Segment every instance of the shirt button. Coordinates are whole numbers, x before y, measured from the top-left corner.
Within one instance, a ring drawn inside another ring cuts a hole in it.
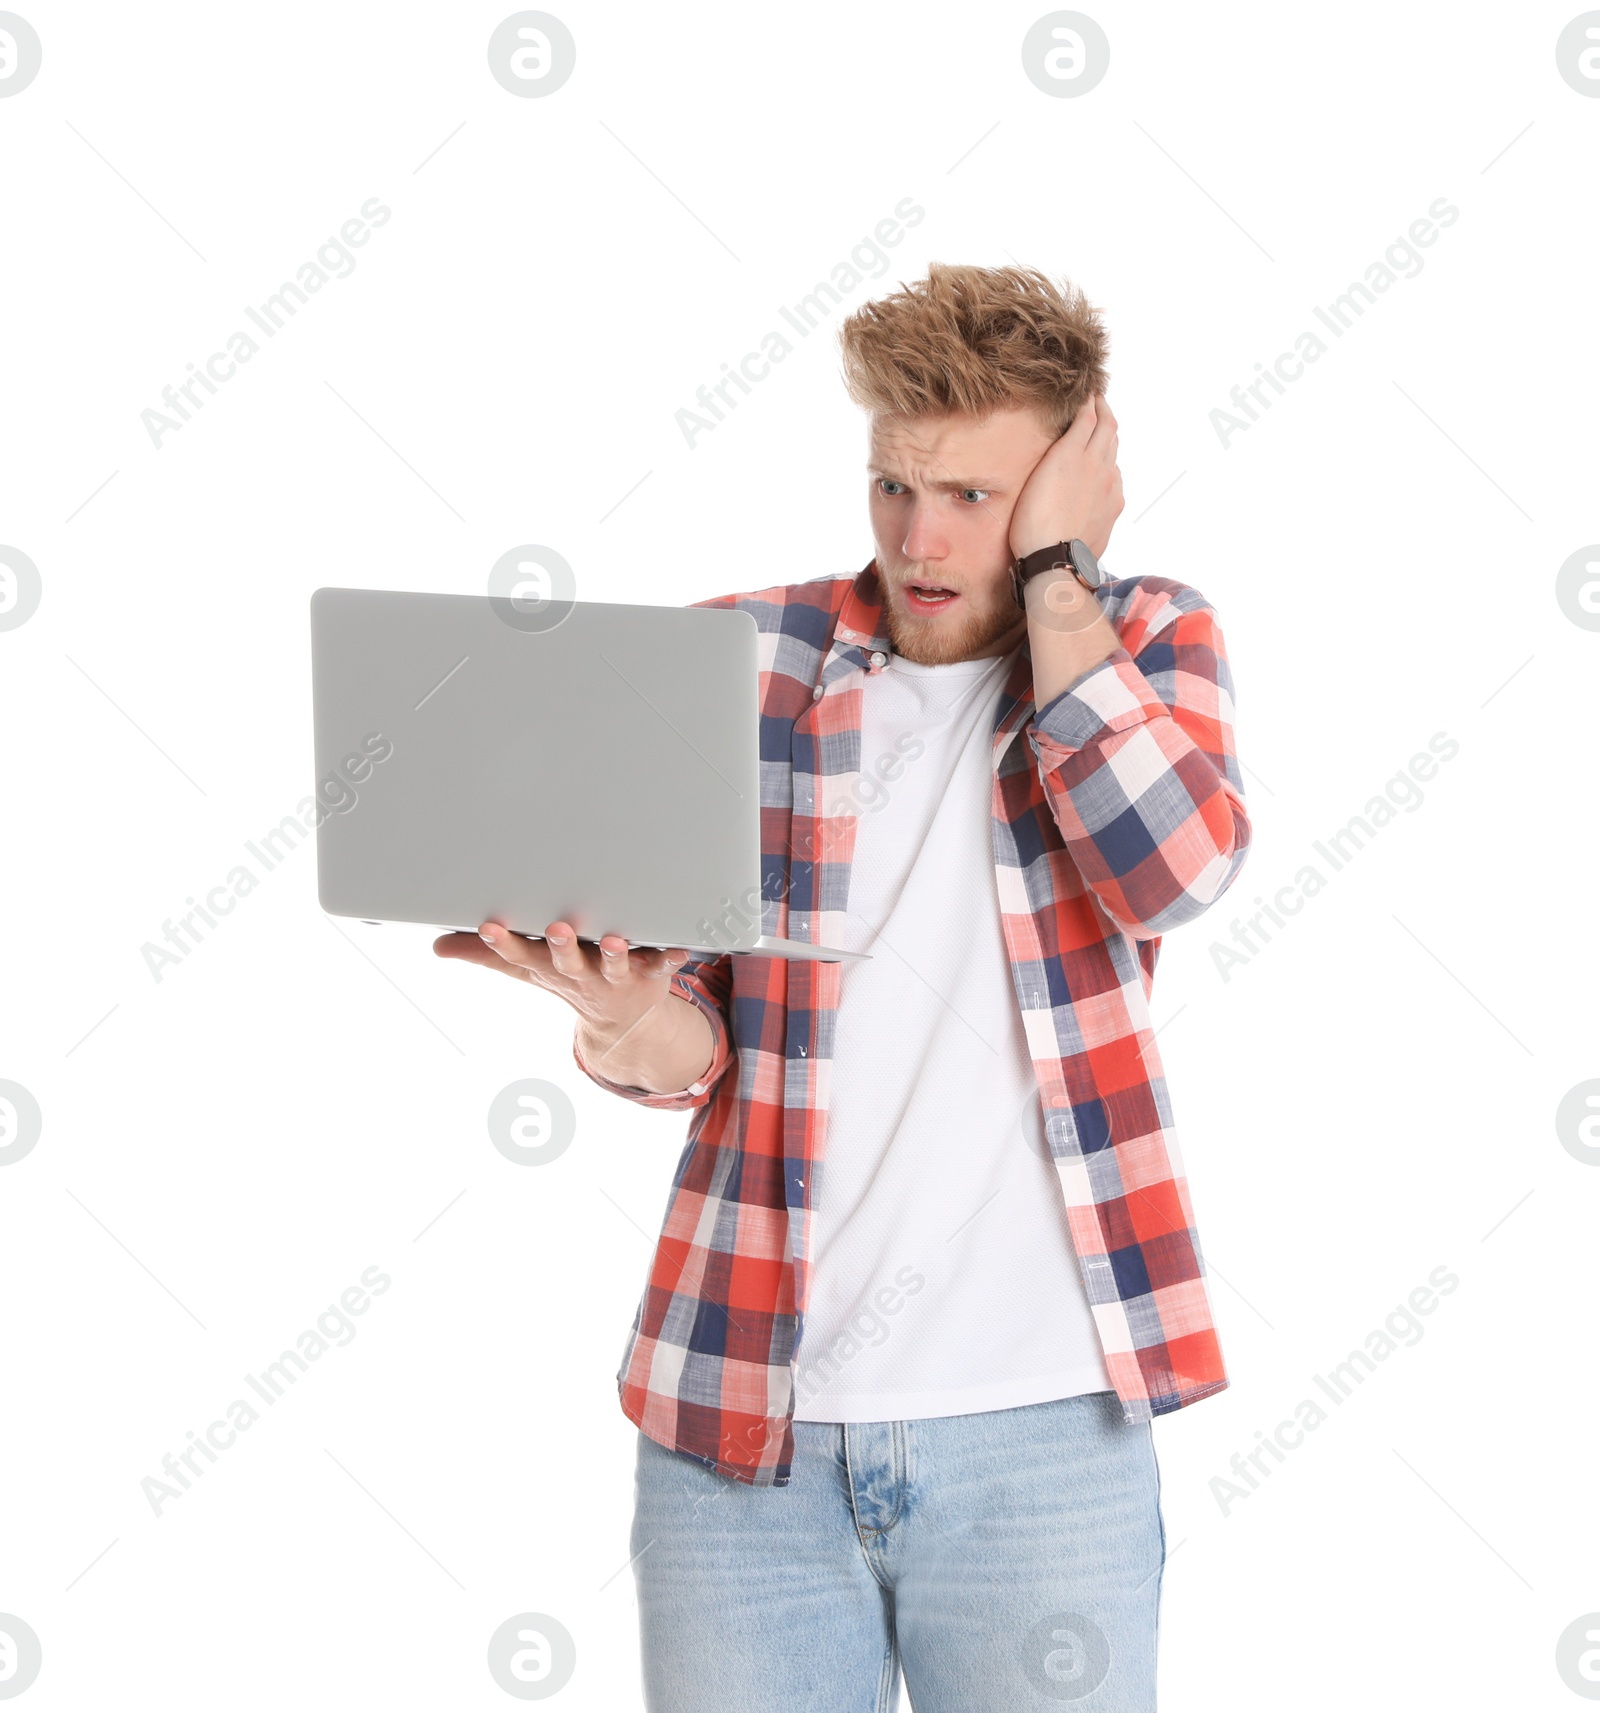
[[[872,667],[877,668],[881,668],[885,666],[887,657],[882,651],[874,651],[869,657]]]
[[[837,631],[838,638],[848,641],[854,640],[855,633],[851,629],[842,628]]]
[[[813,694],[813,699],[816,700],[821,698],[824,692],[823,688],[820,684],[814,687]]]

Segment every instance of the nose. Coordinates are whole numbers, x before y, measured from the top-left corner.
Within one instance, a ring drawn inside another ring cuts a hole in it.
[[[906,529],[902,551],[907,560],[920,563],[938,563],[948,554],[948,542],[929,507],[914,501]]]

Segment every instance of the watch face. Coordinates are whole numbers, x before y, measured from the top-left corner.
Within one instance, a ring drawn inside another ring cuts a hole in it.
[[[1075,538],[1068,547],[1075,568],[1083,584],[1090,589],[1097,589],[1104,580],[1104,574],[1098,560],[1084,542]]]

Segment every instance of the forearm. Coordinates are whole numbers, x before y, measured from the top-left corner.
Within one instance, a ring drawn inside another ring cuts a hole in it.
[[[1101,609],[1097,595],[1080,584],[1070,573],[1036,575],[1025,587],[1029,651],[1031,655],[1035,706],[1041,709],[1085,673],[1106,659],[1119,645],[1118,633]]]
[[[670,992],[623,1031],[604,1030],[580,1021],[573,1044],[581,1064],[592,1074],[611,1082],[657,1094],[673,1094],[699,1082],[711,1068],[718,1047],[713,1027],[702,1009],[691,1001]]]

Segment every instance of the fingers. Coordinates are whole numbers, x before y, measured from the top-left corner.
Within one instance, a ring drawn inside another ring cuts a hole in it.
[[[599,967],[602,978],[609,983],[618,984],[641,980],[655,982],[667,979],[688,960],[688,953],[682,950],[662,951],[630,948],[622,936],[606,935],[599,941]]]
[[[570,984],[592,983],[597,978],[615,986],[635,980],[666,981],[688,961],[689,954],[682,948],[662,951],[630,950],[626,939],[618,935],[603,935],[596,955],[583,948],[571,923],[549,923],[542,941],[512,931],[492,919],[483,923],[476,934],[452,932],[434,941],[435,954],[494,968],[559,992]]]
[[[1097,399],[1096,418],[1093,431],[1088,440],[1089,449],[1105,455],[1109,448],[1113,456],[1117,437],[1118,423],[1101,394]]]
[[[463,932],[453,932],[442,935],[433,942],[433,950],[440,957],[483,964],[499,961],[497,955],[475,934]]]
[[[437,956],[477,964],[483,967],[495,969],[518,979],[530,979],[532,972],[506,960],[476,933],[457,932],[441,936],[432,945]]]
[[[637,974],[656,980],[668,980],[688,961],[689,953],[680,948],[653,952],[635,952],[630,956]]]
[[[628,981],[632,975],[626,939],[616,935],[604,935],[599,942],[599,964],[602,977],[608,982],[614,984]]]
[[[547,967],[550,960],[550,954],[546,948],[522,935],[512,932],[499,922],[487,921],[480,926],[479,936],[486,949],[492,951],[498,959],[520,971],[529,972]]]
[[[1069,439],[1076,445],[1081,446],[1087,444],[1096,426],[1099,413],[1097,409],[1098,396],[1090,399],[1083,405],[1062,438]]]
[[[557,974],[578,980],[591,972],[590,961],[578,941],[575,929],[569,923],[558,921],[547,925],[545,935],[551,966]]]

